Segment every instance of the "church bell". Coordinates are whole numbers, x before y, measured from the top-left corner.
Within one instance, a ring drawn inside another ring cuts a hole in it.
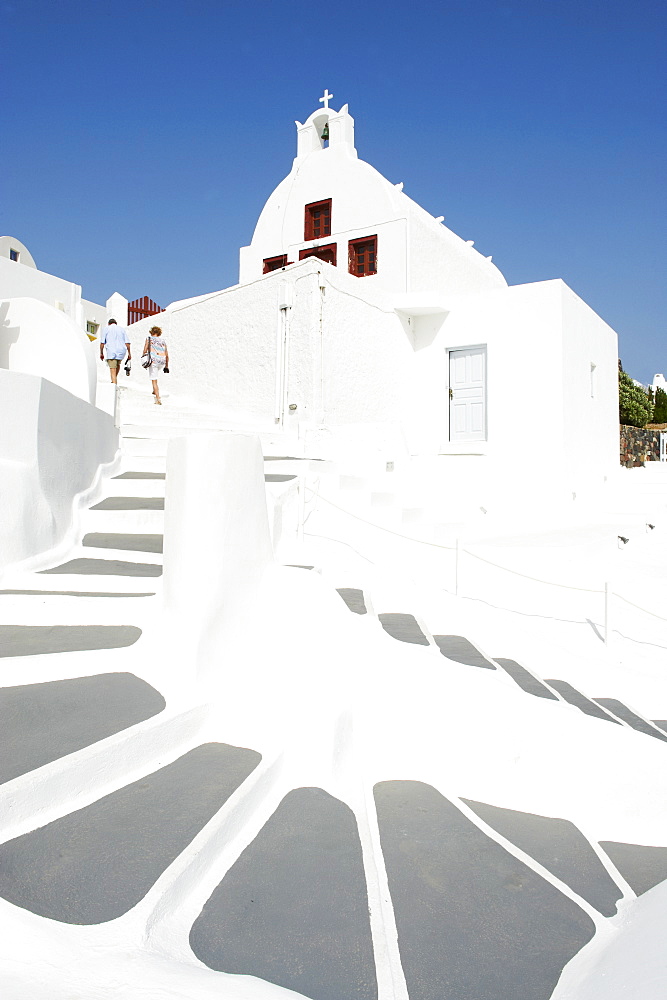
[[[329,132],[328,121],[325,125],[321,135],[322,140],[328,140],[329,138]]]

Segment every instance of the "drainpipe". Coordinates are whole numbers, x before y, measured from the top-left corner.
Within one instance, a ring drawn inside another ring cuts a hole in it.
[[[276,332],[276,382],[274,420],[282,428],[284,424],[284,416],[287,403],[287,389],[289,358],[289,331],[288,310],[292,307],[293,295],[293,287],[286,281],[281,281],[279,288],[278,305],[279,313]]]

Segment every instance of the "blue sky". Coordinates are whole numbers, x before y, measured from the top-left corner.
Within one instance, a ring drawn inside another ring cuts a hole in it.
[[[358,153],[461,236],[494,260],[511,284],[561,277],[619,333],[619,352],[627,371],[644,382],[667,367],[665,330],[667,254],[665,212],[667,6],[660,0],[579,0],[444,0],[440,3],[355,2],[196,0],[0,0],[3,82],[0,104],[0,235],[13,235],[27,244],[40,268],[82,284],[84,297],[102,302],[116,289],[130,298],[148,294],[160,304],[234,284],[238,276],[238,247],[249,243],[257,217],[269,193],[289,170],[295,151],[294,119],[305,121],[328,86],[336,108],[347,102],[355,119]]]

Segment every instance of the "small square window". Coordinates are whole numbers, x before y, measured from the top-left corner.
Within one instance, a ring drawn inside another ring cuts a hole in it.
[[[10,248],[9,254],[9,258],[11,261],[18,262],[20,261],[20,251]]]
[[[331,234],[331,210],[332,202],[329,198],[328,200],[310,204],[305,206],[304,240],[314,240],[323,238]]]
[[[337,246],[336,243],[299,251],[299,259],[302,260],[311,257],[316,257],[321,260],[335,266],[337,258]]]
[[[285,254],[269,258],[263,259],[263,273],[266,274],[276,270],[278,270],[287,265],[287,255]]]
[[[349,244],[349,272],[357,276],[365,276],[377,273],[377,237],[373,236],[350,241]]]

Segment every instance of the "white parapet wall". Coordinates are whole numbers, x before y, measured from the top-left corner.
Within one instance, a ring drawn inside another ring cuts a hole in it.
[[[52,382],[34,375],[0,369],[0,423],[8,432],[0,437],[0,570],[16,564],[32,565],[42,556],[46,559],[49,552],[57,553],[60,547],[71,542],[75,530],[78,510],[95,498],[95,490],[104,471],[112,467],[118,453],[118,433],[110,416]]]

